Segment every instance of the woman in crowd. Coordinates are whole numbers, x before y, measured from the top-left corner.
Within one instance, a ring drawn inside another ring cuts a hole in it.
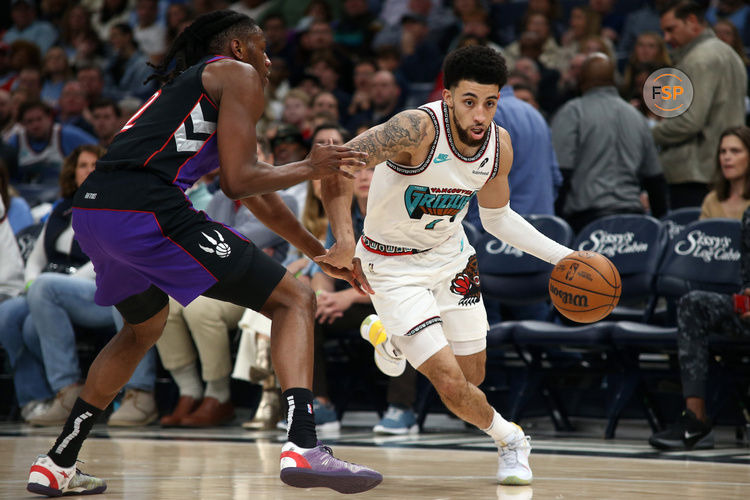
[[[741,221],[743,212],[750,206],[750,173],[748,169],[750,162],[750,130],[747,126],[731,127],[724,131],[720,138],[716,161],[716,167],[712,189],[706,196],[701,207],[701,219],[720,217],[734,218]]]

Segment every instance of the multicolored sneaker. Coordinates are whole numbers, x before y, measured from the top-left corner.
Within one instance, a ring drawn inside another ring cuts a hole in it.
[[[371,314],[364,319],[360,327],[361,337],[371,343],[374,347],[374,358],[376,366],[385,374],[392,377],[398,377],[403,373],[406,367],[406,360],[402,353],[392,345],[391,341],[377,315]]]
[[[331,448],[320,443],[314,448],[301,448],[288,441],[282,448],[280,459],[280,477],[283,482],[288,485],[301,488],[326,487],[342,493],[348,494],[364,492],[373,488],[382,482],[383,476],[373,469],[338,459],[333,456]]]
[[[499,443],[499,453],[497,479],[499,484],[504,485],[527,485],[531,484],[533,475],[529,463],[528,458],[531,450],[530,439],[518,425],[517,430],[512,437],[507,443]]]
[[[31,466],[27,487],[27,491],[50,497],[56,497],[64,495],[86,495],[103,493],[107,487],[103,480],[83,473],[74,465],[68,468],[61,467],[54,463],[51,458],[46,455],[39,455]]]

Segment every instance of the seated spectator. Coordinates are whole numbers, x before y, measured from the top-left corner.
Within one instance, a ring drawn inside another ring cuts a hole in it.
[[[344,79],[341,73],[342,69],[337,60],[330,54],[322,52],[314,54],[310,62],[310,71],[313,75],[317,76],[320,81],[323,91],[331,93],[336,99],[338,106],[338,116],[344,116],[348,108],[351,98],[351,94],[342,88],[342,83]],[[350,80],[352,75],[347,75]]]
[[[167,47],[171,46],[175,39],[183,30],[187,26],[191,23],[194,18],[194,14],[192,6],[184,3],[170,3],[166,15],[166,45]]]
[[[59,28],[60,35],[57,44],[63,51],[68,59],[73,61],[76,55],[77,46],[80,42],[82,34],[88,33],[93,31],[90,12],[83,4],[72,5],[66,9]]]
[[[359,127],[364,124],[371,126],[377,125],[386,122],[393,116],[400,111],[401,91],[393,72],[385,70],[379,70],[371,78],[368,91],[370,104],[358,113],[349,118],[347,125],[347,129],[353,132]]]
[[[136,24],[133,31],[133,38],[152,64],[159,64],[167,50],[167,29],[165,25],[158,20],[158,0],[136,0],[135,9]]]
[[[40,101],[29,101],[20,105],[18,115],[22,129],[8,140],[8,144],[16,149],[18,161],[18,171],[12,177],[13,181],[25,183],[45,183],[54,178],[59,177],[63,159],[70,154],[80,145],[98,143],[94,137],[75,127],[54,123],[52,108]]]
[[[565,32],[561,38],[561,45],[560,56],[562,60],[561,65],[563,67],[571,60],[576,53],[580,52],[580,43],[587,37],[593,35],[599,35],[601,30],[601,16],[588,6],[583,6],[579,5],[572,8],[570,12],[569,23],[569,29]]]
[[[77,34],[74,43],[74,54],[71,59],[71,63],[74,68],[80,68],[86,66],[93,66],[100,68],[106,66],[108,52],[108,48],[105,44],[105,39],[100,39],[95,30],[91,29]]]
[[[91,135],[94,135],[94,130],[92,125],[85,116],[87,109],[88,102],[86,98],[86,92],[83,86],[77,80],[71,80],[64,84],[62,92],[59,99],[58,108],[58,112],[56,116],[56,121],[62,125],[75,127]]]
[[[14,85],[14,90],[23,90],[26,94],[28,100],[36,100],[40,99],[42,88],[42,77],[41,70],[36,66],[27,66],[20,70]]]
[[[369,88],[370,82],[377,69],[374,61],[369,59],[363,59],[355,63],[353,77],[354,91],[347,112],[346,116],[353,116],[359,112],[369,110],[370,106],[370,101]]]
[[[541,47],[541,51],[538,60],[548,68],[560,71],[564,70],[565,62],[561,59],[560,52],[560,48],[554,38],[550,19],[542,13],[531,11],[526,14],[522,24],[523,28],[523,32],[534,32],[539,38]],[[520,45],[520,41],[518,40],[513,42],[505,48],[504,53],[506,58],[506,62],[509,67],[513,66],[517,58],[521,57]]]
[[[743,214],[750,206],[750,129],[746,125],[727,129],[721,134],[717,153],[715,174],[712,189],[702,202],[700,219],[720,217],[733,218],[741,220]]]
[[[17,40],[27,40],[36,44],[42,53],[46,53],[48,50],[58,38],[58,33],[54,26],[47,22],[37,19],[36,6],[36,0],[11,0],[11,5],[10,12],[12,21],[12,25],[4,34],[2,40],[10,44]]]
[[[635,77],[636,67],[645,63],[651,63],[655,65],[655,69],[670,66],[671,60],[665,43],[663,39],[658,33],[652,32],[648,32],[638,35],[633,49],[629,57],[628,62],[625,67],[621,89],[622,96],[627,99],[631,99],[642,93],[643,86],[637,84]]]
[[[322,114],[327,118],[326,122],[340,123],[339,117],[340,117],[338,101],[336,97],[333,93],[326,91],[322,91],[313,98],[311,104],[311,112],[314,118],[315,117]]]
[[[283,101],[283,108],[281,120],[284,123],[292,126],[299,130],[304,139],[308,139],[312,133],[312,129],[310,125],[311,111],[310,105],[312,97],[298,87],[290,90],[286,95]]]
[[[665,450],[680,450],[709,449],[714,447],[714,436],[711,423],[706,410],[706,400],[709,362],[708,341],[709,335],[719,335],[750,338],[750,312],[739,314],[735,312],[732,295],[706,291],[691,291],[680,299],[677,310],[678,331],[677,336],[678,352],[683,394],[685,400],[686,408],[674,425],[663,431],[655,433],[650,437],[649,442],[655,448]],[[741,265],[742,289],[739,293],[746,296],[750,295],[750,210],[746,210],[742,216]]]
[[[111,91],[118,100],[127,97],[136,97],[142,100],[146,99],[153,93],[156,88],[153,81],[144,84],[153,71],[147,66],[147,57],[139,50],[134,38],[132,28],[126,24],[122,23],[111,26],[109,38],[113,53],[107,63],[105,71],[107,77],[112,83]]]
[[[71,223],[73,195],[95,166],[96,161],[105,151],[97,146],[81,146],[66,158],[60,177],[62,199],[56,204],[35,244],[27,262],[24,278],[28,292],[0,303],[0,342],[9,353],[19,402],[22,406],[33,400],[40,401],[54,396],[52,403],[37,410],[26,419],[36,425],[59,425],[64,422],[82,388],[73,324],[86,327],[114,329],[113,308],[99,306],[94,303],[95,284],[92,266],[74,239]],[[140,364],[127,386],[125,399],[119,409],[110,418],[111,425],[144,425],[155,419],[157,415],[153,392],[155,377],[154,359],[152,354]]]
[[[742,60],[750,77],[750,60],[747,55],[744,48],[743,41],[737,28],[729,19],[721,19],[716,22],[713,27],[716,36],[727,44],[731,46]]]
[[[561,108],[552,122],[552,138],[564,181],[557,205],[558,209],[576,233],[591,221],[603,216],[618,213],[645,213],[639,197],[643,187],[647,190],[653,215],[657,218],[666,213],[667,203],[666,188],[653,139],[645,118],[619,96],[614,85],[614,64],[604,53],[593,53],[585,59],[581,72],[581,90],[583,95],[570,101]],[[618,116],[618,120],[612,120],[611,116]]]
[[[123,125],[122,112],[117,103],[110,99],[101,99],[93,102],[89,107],[94,134],[98,140],[99,145],[106,148],[112,141]]]
[[[60,47],[53,47],[45,54],[42,72],[42,80],[41,99],[52,107],[56,106],[65,84],[72,77],[72,72],[68,62],[68,58],[64,50]]]
[[[101,99],[114,99],[115,96],[105,87],[105,80],[103,72],[99,66],[93,65],[84,65],[77,68],[76,79],[82,86],[86,95],[86,99],[89,104],[93,103]]]

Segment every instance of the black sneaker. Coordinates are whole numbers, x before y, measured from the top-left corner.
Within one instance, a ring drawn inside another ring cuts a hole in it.
[[[686,409],[674,425],[663,431],[653,434],[649,439],[649,443],[654,447],[661,450],[678,450],[711,449],[714,447],[714,435],[710,425],[699,420],[692,411]]]

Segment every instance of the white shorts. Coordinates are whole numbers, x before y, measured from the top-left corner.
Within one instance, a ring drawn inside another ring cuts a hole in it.
[[[415,337],[432,325],[442,326],[442,337],[434,333],[437,328],[428,328],[432,331],[418,342],[407,339],[396,338],[393,343],[398,347],[412,345],[418,346],[418,353],[413,349],[403,349],[410,363],[416,367],[448,344],[465,347],[453,351],[459,355],[470,355],[485,349],[488,326],[486,313],[480,291],[475,251],[468,242],[462,230],[442,244],[424,253],[395,256],[380,255],[365,248],[360,241],[355,254],[361,259],[364,272],[375,293],[371,298],[374,306],[387,332],[394,337]],[[427,342],[427,337],[435,339]]]

